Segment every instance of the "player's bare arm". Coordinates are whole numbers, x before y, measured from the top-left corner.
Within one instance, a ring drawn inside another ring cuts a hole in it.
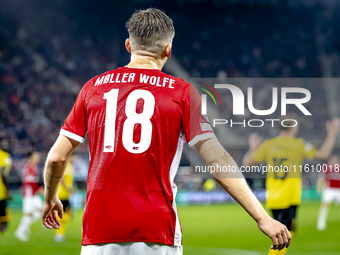
[[[328,159],[331,154],[335,144],[337,136],[339,132],[340,126],[340,120],[339,118],[335,118],[331,121],[327,121],[326,123],[327,135],[321,147],[315,152],[315,156],[314,157],[315,159],[324,160]]]
[[[257,223],[261,231],[271,238],[273,244],[272,248],[280,250],[290,245],[291,236],[288,230],[284,225],[273,219],[268,215],[260,203],[249,188],[241,172],[220,173],[214,172],[212,175],[221,186],[244,208]],[[217,139],[213,138],[214,139],[208,139],[197,143],[195,147],[201,157],[207,166],[234,166],[238,168],[237,164],[230,155],[226,152]]]
[[[249,149],[245,155],[243,159],[242,164],[244,166],[251,166],[256,164],[256,163],[252,156],[252,153],[256,151],[256,150],[262,142],[264,140],[257,134],[259,133],[251,133],[249,137],[248,143],[249,145]]]
[[[54,228],[55,229],[59,228],[60,224],[57,219],[55,211],[56,211],[61,219],[63,212],[63,207],[57,195],[57,191],[65,170],[67,162],[69,156],[72,152],[79,144],[79,142],[66,137],[60,134],[57,140],[51,149],[48,155],[45,166],[44,175],[44,179],[45,187],[44,194],[45,200],[43,209],[42,214],[42,222],[45,227],[50,229]]]

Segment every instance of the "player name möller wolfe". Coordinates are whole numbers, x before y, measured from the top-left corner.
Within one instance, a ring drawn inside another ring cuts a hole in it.
[[[130,83],[135,81],[135,79],[139,79],[140,84],[144,84],[153,85],[159,87],[166,87],[174,89],[173,85],[175,82],[175,80],[170,78],[165,77],[155,76],[146,75],[141,73],[136,76],[136,73],[112,73],[104,75],[98,77],[95,83],[95,86],[98,86],[106,84],[119,83]]]

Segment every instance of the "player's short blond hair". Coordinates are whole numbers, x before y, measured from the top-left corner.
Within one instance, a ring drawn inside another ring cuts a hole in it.
[[[130,18],[126,23],[126,27],[129,33],[131,44],[132,51],[136,49],[149,51],[155,53],[161,53],[166,45],[171,42],[174,36],[175,32],[172,19],[167,16],[164,12],[158,9],[152,8],[144,10],[137,10]]]

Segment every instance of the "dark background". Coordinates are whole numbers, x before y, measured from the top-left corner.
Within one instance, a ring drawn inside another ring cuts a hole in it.
[[[340,5],[337,1],[247,0],[232,1],[176,0],[172,1],[150,0],[128,0],[124,1],[92,0],[73,1],[63,0],[46,1],[40,0],[21,1],[17,0],[0,0],[0,136],[7,141],[6,145],[15,160],[12,175],[18,176],[25,159],[26,153],[34,149],[46,153],[52,145],[83,84],[94,76],[128,63],[129,55],[124,46],[124,42],[128,35],[124,24],[136,9],[154,7],[162,9],[173,19],[176,31],[173,46],[173,58],[188,78],[236,78],[240,77],[259,78],[281,78],[294,77],[303,78],[338,77],[340,68],[339,50],[340,46],[339,10]],[[317,83],[308,85],[313,97],[309,106],[313,111],[313,117],[303,124],[304,129],[299,134],[319,146],[325,135],[325,120],[338,116],[337,99],[340,87]],[[240,141],[237,149],[226,142],[224,144],[239,163],[247,147],[247,137],[252,130],[236,132]],[[264,85],[256,87],[257,103],[264,107],[271,105],[271,97],[260,97],[269,89]],[[85,158],[87,154],[87,146],[80,146],[77,151]],[[189,165],[189,157],[186,149],[181,165]],[[264,138],[272,137],[275,132],[263,131]],[[230,116],[230,105],[224,109],[226,116]],[[181,75],[170,71],[175,76]]]

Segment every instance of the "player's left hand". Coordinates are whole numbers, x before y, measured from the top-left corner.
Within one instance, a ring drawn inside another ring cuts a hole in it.
[[[288,230],[284,225],[277,221],[269,217],[267,217],[267,218],[259,222],[258,221],[258,226],[262,232],[272,239],[272,245],[271,249],[277,250],[281,250],[286,247],[287,249],[290,244],[291,240],[291,236]]]
[[[42,222],[45,227],[49,229],[59,229],[60,225],[60,223],[57,218],[56,216],[56,212],[54,211],[57,211],[59,217],[62,218],[63,216],[63,206],[59,199],[57,198],[50,202],[46,201],[45,200],[44,205],[42,211]]]

